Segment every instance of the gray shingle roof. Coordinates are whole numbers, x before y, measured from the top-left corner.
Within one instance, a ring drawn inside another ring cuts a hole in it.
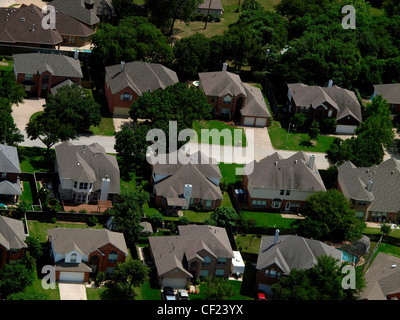
[[[317,262],[317,258],[324,255],[328,255],[332,256],[340,261],[342,256],[342,252],[320,241],[301,237],[296,235],[280,235],[278,238],[278,243],[274,245],[274,240],[275,236],[266,236],[262,237],[256,267],[258,270],[262,270],[273,264],[275,264],[281,269],[284,274],[290,274],[292,269],[308,269],[313,267]]]
[[[21,187],[20,184],[16,183],[13,183],[7,180],[4,180],[0,181],[0,194],[5,195],[22,195]]]
[[[66,77],[75,78],[82,78],[83,76],[80,64],[80,61],[73,58],[58,54],[32,53],[25,53],[23,54],[14,54],[13,56],[15,72],[18,73],[33,74],[42,73],[46,71],[50,72],[54,76]]]
[[[18,152],[16,147],[0,144],[0,172],[13,173],[21,173],[20,165],[19,161]]]
[[[4,246],[8,250],[12,249],[16,249],[27,248],[25,241],[26,236],[25,233],[24,226],[22,221],[2,216],[0,216],[0,245]]]
[[[242,83],[245,89],[247,95],[246,102],[245,106],[240,110],[242,116],[267,117],[269,118],[271,117],[265,101],[262,93],[260,89],[252,86],[246,83]]]
[[[205,0],[197,7],[200,9],[208,9],[210,8],[212,10],[222,10],[223,8],[220,0],[209,0]],[[210,1],[211,1],[211,7],[210,5]]]
[[[32,4],[28,6],[22,4],[20,8],[0,8],[0,42],[9,43],[33,43],[53,46],[62,42],[62,38],[56,30],[41,28],[42,19],[44,18],[40,8]]]
[[[90,26],[95,25],[101,21],[97,15],[101,13],[103,14],[107,12],[106,10],[106,6],[110,6],[108,2],[104,3],[104,0],[95,0],[93,9],[88,9],[85,7],[84,0],[54,0],[48,3],[53,6],[60,11]],[[112,10],[113,13],[113,7]]]
[[[178,226],[180,236],[149,237],[149,241],[154,257],[158,275],[162,275],[176,268],[181,270],[191,276],[191,275],[185,267],[183,261],[195,257],[202,259],[197,253],[201,250],[206,250],[209,254],[219,258],[234,258],[232,249],[225,229],[223,228],[205,225],[189,225],[185,226]]]
[[[400,184],[400,164],[394,158],[390,158],[380,164],[372,166],[367,168],[365,167],[358,168],[350,162],[347,162],[338,167],[338,181],[343,192],[346,197],[356,200],[368,201],[372,201],[368,211],[389,212],[396,212],[400,211],[400,199],[398,195],[398,191]],[[372,182],[372,188],[370,192],[366,189],[368,180]]]
[[[222,176],[219,168],[217,164],[212,164],[201,152],[197,152],[193,157],[188,164],[154,164],[153,166],[155,174],[166,175],[164,179],[156,183],[154,187],[157,195],[162,196],[170,200],[171,205],[173,205],[171,201],[176,201],[177,205],[181,206],[186,204],[183,197],[184,189],[186,184],[192,185],[192,189],[191,198],[197,198],[209,200],[215,200],[223,198],[220,188],[208,179],[220,179]]]
[[[255,188],[275,190],[293,190],[314,192],[321,191],[327,191],[314,161],[313,169],[308,166],[310,156],[309,156],[302,151],[300,151],[286,159],[282,158],[278,152],[264,158],[258,162],[254,162],[254,169],[252,173],[248,175],[249,183],[249,189]]]
[[[329,88],[328,87],[310,86],[300,83],[287,84],[296,105],[297,106],[311,107],[315,108],[324,103],[328,103],[333,107],[338,110],[337,120],[341,119],[348,115],[352,116],[361,123],[362,121],[361,107],[354,92],[339,87],[335,85]]]
[[[106,67],[106,81],[110,87],[111,92],[115,94],[128,87],[129,87],[140,96],[147,92],[151,92],[158,89],[164,89],[179,82],[178,78],[175,72],[168,68],[160,64],[143,62],[139,61],[125,63],[124,70],[120,72],[121,64]]]
[[[393,83],[391,84],[378,84],[373,86],[375,91],[376,91],[377,95],[381,95],[388,103],[393,104],[400,104],[400,83]]]
[[[206,96],[214,96],[223,97],[227,95],[236,96],[241,95],[247,96],[246,91],[243,85],[239,75],[226,71],[218,71],[214,72],[207,72],[199,73],[200,86],[204,92]]]
[[[115,232],[104,229],[88,229],[66,228],[57,228],[53,229],[48,229],[48,234],[52,241],[55,252],[65,254],[75,249],[87,255],[101,247],[110,243],[123,252],[128,256],[128,251],[123,233]]]
[[[378,300],[387,300],[386,295],[400,292],[400,258],[387,254],[379,252],[371,265],[368,269],[365,275],[366,287],[359,297],[359,299]],[[391,267],[394,265],[398,266],[394,268]]]
[[[101,189],[102,179],[108,176],[110,183],[109,192],[117,194],[120,192],[120,174],[118,164],[115,156],[106,154],[104,148],[98,144],[94,143],[88,146],[84,145],[75,145],[70,142],[64,142],[55,147],[57,165],[62,179],[71,179],[75,181],[82,182],[93,183],[93,190],[97,190]]]

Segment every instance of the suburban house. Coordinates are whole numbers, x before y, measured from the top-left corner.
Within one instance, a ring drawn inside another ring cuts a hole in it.
[[[46,29],[42,27],[42,22],[46,14],[42,14],[42,9],[33,4],[27,5],[23,4],[18,8],[0,8],[0,40],[0,44],[47,48],[55,48],[59,49],[62,44],[75,44],[71,39],[76,39],[76,44],[84,44],[90,42],[90,36],[95,32],[79,21],[68,15],[58,11],[55,12],[55,29],[50,28]]]
[[[112,274],[116,264],[124,262],[127,256],[129,255],[124,236],[122,233],[110,231],[106,229],[88,229],[66,228],[57,228],[53,229],[48,229],[48,242],[51,256],[56,272],[56,281],[83,282],[87,282],[90,276],[94,276],[99,272],[104,272],[108,275]]]
[[[374,92],[371,98],[371,100],[375,97],[379,95],[388,102],[391,113],[392,121],[397,122],[398,120],[398,116],[400,113],[400,83],[393,83],[389,84],[377,84],[373,86],[374,88]]]
[[[120,173],[116,157],[106,153],[104,147],[96,143],[89,145],[75,145],[68,141],[60,144],[55,147],[56,160],[55,169],[59,176],[59,190],[60,198],[63,202],[84,203],[98,203],[101,201],[116,201],[120,191]]]
[[[309,269],[317,264],[317,258],[324,255],[333,257],[342,262],[342,251],[332,247],[320,241],[306,238],[295,235],[279,235],[279,230],[277,230],[275,236],[262,236],[256,266],[256,289],[264,292],[269,296],[273,295],[271,287],[274,284],[282,277],[289,276],[293,269]]]
[[[381,252],[379,252],[365,274],[366,287],[357,299],[364,300],[400,300],[400,258]]]
[[[361,106],[354,92],[339,87],[330,83],[328,87],[310,86],[300,83],[288,84],[287,103],[289,113],[293,115],[297,113],[304,113],[313,120],[317,121],[321,121],[332,118],[336,119],[336,134],[354,134],[355,129],[362,123],[362,115]]]
[[[224,10],[221,3],[221,0],[204,0],[197,8],[195,11],[195,15],[211,16],[215,18],[220,18],[223,16]]]
[[[226,71],[226,64],[224,64],[223,70],[215,72],[205,72],[199,73],[199,87],[207,97],[209,102],[214,108],[216,117],[231,120],[238,122],[242,125],[249,126],[265,127],[269,122],[271,117],[262,93],[260,89],[242,82],[239,75]]]
[[[398,192],[400,181],[400,165],[394,158],[390,158],[378,165],[374,165],[370,167],[357,167],[349,161],[344,163],[338,167],[338,188],[349,201],[357,213],[357,217],[366,221],[370,221],[374,222],[381,221],[390,221],[395,222],[400,220],[400,200]]]
[[[68,15],[81,22],[91,29],[96,30],[99,22],[110,22],[112,23],[116,15],[111,0],[54,0],[48,3],[53,6],[58,10]]]
[[[18,201],[18,197],[22,194],[20,181],[19,176],[21,172],[18,154],[17,148],[16,147],[0,144],[0,201],[4,204],[10,203],[13,204]]]
[[[105,93],[110,111],[112,115],[124,116],[128,116],[131,104],[134,101],[145,92],[151,92],[160,89],[164,89],[179,82],[178,78],[175,72],[167,68],[160,64],[150,63],[138,61],[123,63],[106,67],[105,86]]]
[[[290,157],[285,159],[277,152],[254,163],[254,167],[252,173],[246,175],[246,166],[243,178],[243,187],[246,191],[247,195],[247,207],[254,209],[283,212],[298,212],[303,206],[308,197],[318,191],[326,191],[325,187],[316,165],[314,155],[309,156],[301,150]]]
[[[180,163],[180,161],[169,161],[169,155],[167,155],[167,164],[156,163],[151,165],[151,178],[150,183],[153,188],[154,197],[156,206],[172,212],[178,210],[187,209],[199,204],[202,210],[213,210],[221,205],[223,196],[219,184],[220,180],[222,176],[218,165],[213,163],[212,159],[208,158],[201,151],[191,155],[187,163]],[[177,152],[184,152],[180,150]]]
[[[26,235],[23,221],[2,216],[0,216],[0,268],[3,268],[6,263],[13,264],[19,259],[23,257],[27,248],[27,244],[25,243]]]
[[[232,264],[232,260],[234,256],[230,242],[225,229],[220,227],[205,225],[178,225],[179,235],[173,236],[149,237],[150,253],[156,267],[158,282],[161,287],[172,287],[175,289],[185,288],[190,284],[190,280],[201,279],[208,277],[227,277],[231,274]]]
[[[26,53],[22,54],[13,54],[14,66],[14,72],[16,76],[16,82],[24,87],[25,91],[29,97],[46,97],[54,87],[58,86],[68,80],[75,83],[80,84],[83,77],[80,61],[71,57],[57,54],[33,53]]]

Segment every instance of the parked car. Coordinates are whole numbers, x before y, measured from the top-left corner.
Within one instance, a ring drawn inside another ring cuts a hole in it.
[[[266,300],[266,297],[264,292],[262,291],[258,291],[257,294],[257,300]]]
[[[177,300],[176,296],[172,287],[164,287],[163,290],[163,298],[166,300]]]
[[[179,289],[181,290],[178,290],[178,296],[180,300],[189,300],[189,296],[187,290],[183,289]]]

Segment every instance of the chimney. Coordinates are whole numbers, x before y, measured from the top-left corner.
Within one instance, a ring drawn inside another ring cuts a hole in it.
[[[223,64],[222,71],[227,71],[228,64],[225,62]]]
[[[278,243],[279,234],[280,230],[278,229],[276,229],[275,234],[274,241],[274,245]]]
[[[315,155],[310,155],[309,162],[308,167],[309,165],[309,168],[313,169],[315,161]]]
[[[333,80],[329,80],[328,87],[329,88],[331,88],[333,85]]]
[[[120,68],[120,72],[123,72],[124,70],[125,62],[123,61],[121,61]]]
[[[110,180],[106,174],[106,177],[102,179],[101,190],[100,196],[100,200],[107,200],[108,196],[109,188],[110,184]]]
[[[372,181],[367,181],[367,184],[366,189],[371,192],[373,183]]]
[[[184,197],[186,201],[186,209],[188,209],[190,204],[191,195],[192,191],[192,185],[188,184],[185,184],[184,193]]]
[[[79,51],[76,49],[74,52],[74,59],[77,60],[78,60],[79,55]]]

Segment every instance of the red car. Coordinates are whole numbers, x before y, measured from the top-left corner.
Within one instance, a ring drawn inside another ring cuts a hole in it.
[[[265,293],[261,291],[262,292],[258,292],[257,296],[257,300],[266,300]]]

